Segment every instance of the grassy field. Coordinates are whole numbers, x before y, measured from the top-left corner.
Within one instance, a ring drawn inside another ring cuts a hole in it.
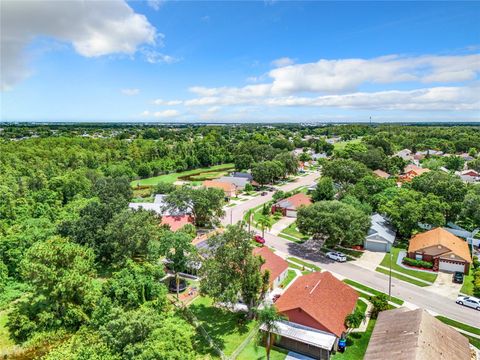
[[[359,143],[361,142],[361,138],[356,138],[358,139],[355,139],[347,141],[342,141],[335,143],[334,144],[334,150],[343,150],[348,143]]]
[[[179,177],[190,176],[194,180],[201,178],[201,174],[203,174],[203,177],[207,177],[210,179],[217,178],[224,175],[227,170],[234,170],[234,164],[230,163],[226,164],[217,165],[206,168],[202,168],[196,169],[175,173],[166,174],[149,178],[136,180],[132,181],[131,184],[132,187],[136,187],[137,185],[144,186],[153,186],[160,182],[173,183],[179,179]]]
[[[415,285],[421,287],[425,287],[430,285],[413,279],[406,276],[401,275],[394,272],[392,272],[391,275],[392,277],[403,281],[408,282]],[[382,273],[386,275],[389,275],[390,271],[382,268],[377,268],[376,271]]]
[[[436,318],[446,324],[463,330],[477,335],[480,335],[480,328],[471,326],[448,318],[443,316],[436,316]]]
[[[290,270],[289,268],[287,275],[283,281],[281,282],[280,287],[284,288],[288,286],[292,280],[296,277],[296,273],[294,270]]]
[[[460,292],[467,295],[473,295],[473,271],[471,267],[469,274],[464,276],[464,281],[461,289]]]
[[[392,260],[392,269],[405,274],[433,283],[437,279],[437,274],[433,273],[428,273],[414,270],[406,269],[402,267],[397,264],[397,260],[399,253],[402,249],[396,248],[392,248],[393,259]],[[389,268],[390,264],[390,254],[387,253],[384,258],[380,264],[385,267]]]
[[[365,353],[371,336],[375,325],[376,320],[372,319],[369,322],[369,323],[365,332],[361,332],[349,333],[347,336],[347,347],[345,353],[340,353],[338,352],[330,357],[330,359],[335,360],[356,360],[363,359]]]
[[[199,297],[190,304],[189,309],[198,319],[213,340],[222,351],[227,355],[232,354],[254,328],[257,321],[242,322],[243,315],[231,312],[227,310],[214,307],[211,299],[207,297]]]
[[[346,279],[342,281],[344,282],[359,289],[372,294],[375,295],[386,294],[384,293],[379,291],[349,279]],[[401,305],[405,302],[403,300],[393,297],[391,297],[391,302],[395,303],[399,305]]]
[[[251,341],[238,356],[236,360],[266,360],[266,350],[264,346],[258,344],[258,341]],[[287,350],[275,347],[273,347],[270,352],[270,360],[284,360],[288,352]]]

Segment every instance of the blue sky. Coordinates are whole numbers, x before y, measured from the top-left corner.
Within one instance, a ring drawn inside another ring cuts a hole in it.
[[[478,77],[480,70],[480,2],[254,2],[110,1],[20,2],[2,1],[2,67],[1,120],[56,121],[126,121],[183,122],[208,121],[235,122],[366,121],[371,115],[374,121],[478,121],[480,117],[480,93]]]

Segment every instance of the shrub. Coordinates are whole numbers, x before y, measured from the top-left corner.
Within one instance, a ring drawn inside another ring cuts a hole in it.
[[[433,267],[433,263],[426,261],[413,259],[406,257],[404,257],[402,262],[407,265],[424,268],[430,269]]]
[[[474,270],[475,269],[479,269],[480,267],[480,262],[478,258],[478,256],[473,256],[473,262],[472,262]]]

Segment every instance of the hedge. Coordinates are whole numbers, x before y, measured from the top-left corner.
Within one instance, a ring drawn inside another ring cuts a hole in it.
[[[427,261],[412,259],[404,256],[403,261],[404,264],[416,267],[431,269],[433,267],[433,263]]]

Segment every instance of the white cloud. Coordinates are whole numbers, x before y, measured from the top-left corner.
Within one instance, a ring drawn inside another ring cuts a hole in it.
[[[2,47],[1,60],[1,86],[3,90],[8,89],[29,75],[30,71],[27,65],[28,55],[25,50],[28,44],[40,35],[71,44],[77,53],[86,57],[95,57],[115,53],[134,54],[140,44],[146,44],[155,45],[157,33],[155,28],[150,24],[145,16],[134,12],[124,0],[97,1],[83,1],[79,0],[61,1],[45,0],[47,1],[2,1],[1,21],[2,25],[0,42]]]
[[[158,63],[162,63],[171,64],[180,61],[180,59],[172,56],[171,55],[167,55],[156,50],[149,48],[142,48],[140,51],[144,56],[147,62],[154,64]]]
[[[176,117],[180,115],[180,112],[176,110],[172,109],[169,109],[167,110],[155,112],[153,114],[154,117],[167,118],[171,118]]]
[[[294,60],[288,57],[282,57],[271,62],[272,65],[276,67],[282,67],[292,65],[294,64]]]
[[[134,96],[139,94],[140,93],[140,89],[134,88],[124,88],[126,89],[121,89],[121,93],[127,96]]]
[[[158,11],[161,7],[165,1],[163,0],[147,0],[147,5],[156,11]]]
[[[158,105],[173,106],[182,104],[182,101],[180,100],[169,100],[157,99],[153,101],[153,104]]]

